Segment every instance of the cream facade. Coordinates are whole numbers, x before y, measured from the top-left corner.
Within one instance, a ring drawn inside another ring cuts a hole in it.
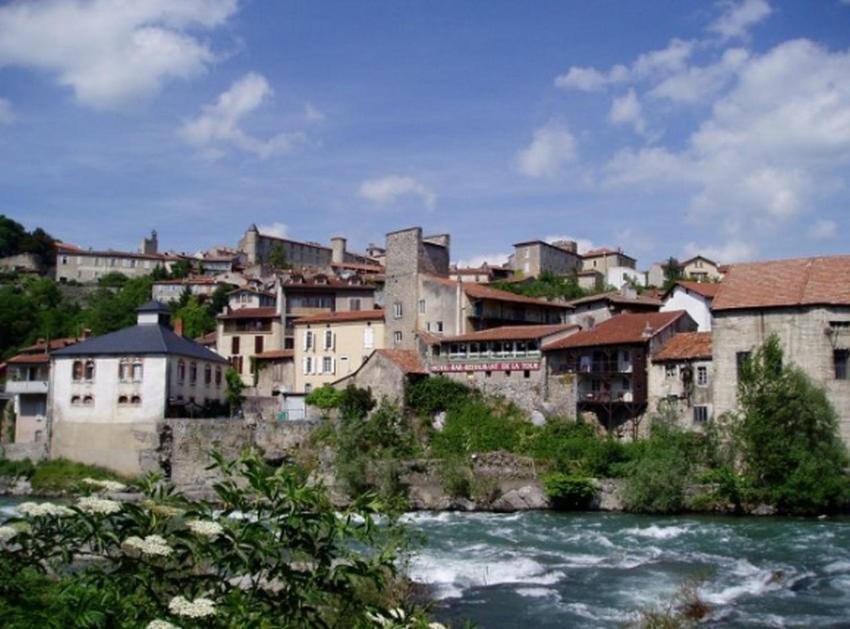
[[[359,313],[347,312],[302,319],[295,322],[295,391],[307,393],[326,384],[330,384],[354,373],[373,351],[384,347],[385,328],[382,311],[374,310]]]

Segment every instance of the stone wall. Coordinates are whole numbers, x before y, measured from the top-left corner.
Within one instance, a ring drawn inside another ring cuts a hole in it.
[[[375,399],[379,400],[384,397],[395,403],[403,403],[406,380],[406,376],[396,364],[379,353],[374,353],[361,367],[360,369],[349,377],[340,380],[333,384],[337,388],[344,388],[351,384],[364,389],[369,389]]]
[[[8,443],[0,445],[0,458],[15,461],[19,461],[28,459],[34,463],[47,458],[48,454],[47,443],[46,442],[18,443]]]

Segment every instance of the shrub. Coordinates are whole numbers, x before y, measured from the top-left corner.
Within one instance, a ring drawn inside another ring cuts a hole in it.
[[[313,406],[322,410],[325,415],[331,410],[339,407],[344,394],[340,391],[329,385],[325,385],[310,392],[305,399],[306,404]]]
[[[487,476],[474,473],[470,484],[470,494],[475,501],[484,504],[490,504],[501,496],[501,488],[498,480],[491,476]]]
[[[658,449],[658,450],[632,463],[624,485],[623,501],[624,507],[629,511],[648,513],[678,513],[684,508],[684,490],[689,469],[688,462],[677,448]]]
[[[501,450],[512,452],[518,452],[525,433],[533,430],[533,426],[525,419],[517,408],[511,405],[504,407],[498,407],[491,401],[476,396],[457,403],[448,410],[444,426],[441,432],[434,434],[431,444],[432,453],[437,457],[441,458],[477,452],[487,452]]]
[[[615,465],[628,459],[624,445],[610,437],[599,437],[591,425],[585,423],[554,418],[538,429],[530,436],[524,449],[527,454],[546,461],[552,461],[556,469],[567,474],[576,474],[599,477],[613,476]]]
[[[471,468],[469,464],[464,458],[456,456],[442,460],[438,473],[441,485],[446,493],[453,497],[460,498],[470,498],[472,495],[472,482],[473,476]]]
[[[36,465],[30,480],[33,489],[38,491],[59,492],[66,491],[76,488],[86,477],[98,480],[115,480],[125,482],[128,480],[104,468],[73,462],[62,458],[42,461]]]
[[[376,403],[372,395],[370,390],[359,388],[350,383],[341,393],[338,406],[341,418],[344,420],[362,419],[374,408]]]
[[[6,522],[0,554],[0,613],[4,627],[63,626],[144,627],[156,619],[185,627],[242,627],[387,626],[395,607],[405,602],[391,597],[398,558],[405,545],[403,530],[391,520],[377,527],[381,504],[367,495],[342,511],[332,505],[322,487],[306,486],[299,472],[289,465],[272,470],[254,454],[229,462],[217,455],[213,466],[222,476],[214,486],[217,504],[183,498],[151,476],[143,483],[147,499],[139,503],[122,503],[95,497],[80,500],[72,507],[21,506],[22,517]],[[408,608],[403,611],[411,626],[425,626],[426,620],[415,610]]]
[[[589,507],[597,493],[596,488],[592,480],[586,477],[571,475],[556,472],[546,475],[543,480],[546,492],[555,508],[567,510],[585,509]]]
[[[409,385],[406,390],[406,405],[415,412],[427,416],[432,416],[437,413],[447,410],[477,394],[464,385],[443,376],[435,376],[422,379]]]
[[[0,459],[0,477],[7,477],[14,478],[21,477],[30,478],[33,474],[36,468],[28,458],[20,461],[13,461],[6,459]]]

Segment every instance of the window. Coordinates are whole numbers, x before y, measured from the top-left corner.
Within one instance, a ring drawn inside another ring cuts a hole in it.
[[[305,351],[313,348],[313,334],[311,330],[306,330],[304,337],[304,346],[303,348]]]
[[[696,382],[698,386],[708,386],[708,371],[706,366],[697,366],[697,375]]]
[[[90,382],[94,380],[95,372],[95,361],[90,359],[85,361],[84,372],[84,376],[85,380]]]
[[[243,366],[243,356],[234,356],[230,358],[231,365],[236,372],[241,374]]]
[[[666,364],[665,367],[665,378],[672,378],[676,377],[677,371],[677,366],[674,364]]]
[[[333,374],[334,372],[333,365],[333,361],[332,357],[324,356],[322,362],[322,372],[328,374]]]
[[[393,337],[395,345],[396,344],[400,344],[403,340],[403,336],[401,331],[395,331]]]
[[[736,361],[737,377],[740,382],[744,366],[748,361],[750,357],[750,351],[742,351],[736,353]]]
[[[374,346],[374,330],[371,326],[371,324],[367,323],[367,326],[364,330],[364,334],[363,341],[364,349],[371,350]]]
[[[529,379],[530,377],[530,371],[528,370],[524,370],[523,373],[523,378],[525,379]]]
[[[312,356],[308,356],[304,357],[303,366],[303,371],[304,375],[309,375],[312,371]]]
[[[426,310],[426,302],[424,299],[420,299],[418,303],[418,307],[419,313],[424,314],[425,314]]]
[[[72,377],[74,381],[81,381],[83,378],[84,368],[84,364],[82,360],[77,360],[73,362]]]
[[[189,368],[189,379],[190,385],[194,386],[197,381],[197,362],[191,361]]]
[[[87,396],[84,396],[82,401],[83,405],[89,406],[93,405],[94,401],[94,400],[93,396],[89,395],[85,395]]]
[[[215,383],[216,387],[220,387],[222,382],[222,368],[217,366],[215,370]]]
[[[182,359],[178,361],[177,370],[177,379],[179,384],[183,384],[185,380],[185,363]]]
[[[138,395],[135,395],[131,396],[131,404],[136,405],[140,405],[141,403],[141,397]]]
[[[124,382],[130,381],[132,374],[132,366],[129,360],[125,358],[119,361],[119,381]]]
[[[486,372],[485,370],[485,378],[491,378],[492,376],[492,371],[487,370]]]
[[[264,338],[261,336],[255,336],[254,341],[254,353],[259,354],[263,352],[263,344]]]
[[[358,298],[349,298],[349,310],[354,311],[361,311],[361,300]]]
[[[124,395],[120,395],[118,399],[118,403],[119,405],[123,405],[128,404],[129,400],[128,396]]]
[[[838,349],[833,352],[834,371],[836,379],[844,380],[848,380],[848,359],[850,359],[850,350],[846,349]]]
[[[231,355],[238,355],[240,352],[240,337],[234,336],[231,340]]]
[[[206,362],[204,369],[204,381],[206,386],[210,385],[212,381],[212,368],[210,364]]]
[[[324,350],[330,350],[334,349],[334,335],[331,329],[326,329],[324,332]]]
[[[71,404],[74,405],[79,405],[81,402],[81,398],[79,395],[75,395],[71,397]]]
[[[143,377],[143,362],[139,359],[134,359],[132,367],[132,378],[134,382],[141,382]]]
[[[703,423],[707,422],[708,418],[708,407],[704,405],[699,405],[693,407],[693,419],[694,423]]]
[[[305,384],[304,390],[308,395],[312,390],[312,385],[310,384]]]
[[[511,375],[511,370],[510,372],[509,370],[504,372],[506,377],[510,377]]]
[[[393,306],[393,315],[395,319],[400,319],[403,315],[403,306],[401,302],[395,302]]]

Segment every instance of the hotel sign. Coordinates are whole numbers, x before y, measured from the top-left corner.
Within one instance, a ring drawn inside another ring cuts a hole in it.
[[[498,361],[499,362],[448,363],[436,364],[431,366],[431,371],[441,373],[454,373],[488,371],[535,371],[540,369],[540,361]]]

